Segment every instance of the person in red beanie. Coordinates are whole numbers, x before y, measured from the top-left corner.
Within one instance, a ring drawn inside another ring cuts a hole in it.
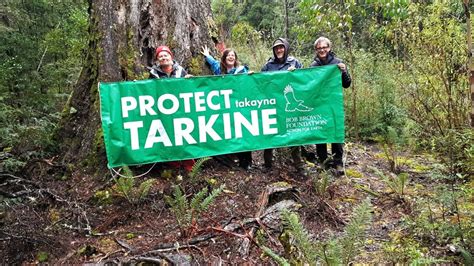
[[[182,66],[180,66],[177,62],[173,60],[173,54],[168,46],[160,46],[155,50],[156,64],[150,69],[150,78],[155,79],[170,78],[174,78],[191,77]],[[176,161],[168,162],[168,165],[173,168],[180,169],[184,168],[187,172],[191,171],[195,162],[192,158],[191,160]]]
[[[160,46],[156,48],[155,55],[156,63],[151,67],[150,72],[150,78],[154,79],[155,78],[175,78],[190,77],[184,68],[177,63],[173,58],[173,54],[168,46]]]

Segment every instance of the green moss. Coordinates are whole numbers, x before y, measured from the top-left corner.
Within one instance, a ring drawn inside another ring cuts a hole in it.
[[[273,186],[278,187],[291,187],[293,186],[286,182],[282,181],[280,182],[276,182],[272,184]]]
[[[427,172],[431,169],[429,166],[425,165],[423,165],[415,163],[411,166],[413,170],[414,171],[418,173],[422,173]]]
[[[364,177],[363,173],[360,172],[354,169],[349,169],[349,168],[344,172],[346,172],[346,176],[354,178],[362,178]]]
[[[210,179],[206,179],[206,182],[210,185],[214,187],[218,185],[218,180],[214,178],[208,178]]]
[[[219,36],[219,32],[218,27],[217,28],[215,21],[211,18],[213,17],[208,17],[206,23],[207,21],[207,24],[209,35],[212,38],[218,40]]]
[[[411,167],[414,163],[415,162],[411,159],[406,157],[400,156],[398,156],[397,159],[397,164],[400,165],[405,165]]]
[[[202,58],[198,57],[193,57],[190,62],[188,67],[189,69],[190,74],[200,76],[203,74],[202,63]]]
[[[38,251],[36,258],[38,262],[42,263],[48,261],[49,256],[47,252],[41,251],[39,253]]]
[[[99,190],[97,191],[96,191],[93,198],[96,203],[100,205],[108,205],[112,204],[112,196],[109,190]]]
[[[104,138],[103,131],[102,127],[99,127],[95,135],[94,142],[94,147],[96,151],[99,151],[104,149]]]
[[[103,137],[103,132],[102,127],[99,127],[96,132],[95,137],[94,135],[93,145],[92,149],[88,156],[81,162],[81,167],[85,168],[89,168],[90,167],[99,171],[101,167],[97,167],[97,165],[101,164],[99,155],[100,156],[105,149],[105,145]]]

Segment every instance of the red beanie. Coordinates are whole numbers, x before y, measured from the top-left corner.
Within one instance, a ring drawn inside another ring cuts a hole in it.
[[[172,59],[173,58],[173,54],[170,49],[169,47],[165,46],[158,46],[160,47],[156,48],[155,57],[158,57],[159,53],[163,51],[164,51],[171,55]]]

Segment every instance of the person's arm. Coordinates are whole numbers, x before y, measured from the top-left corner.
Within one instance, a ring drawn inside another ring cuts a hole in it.
[[[338,63],[337,65],[341,71],[342,83],[343,88],[347,88],[350,87],[351,83],[351,78],[349,73],[345,64],[341,62],[342,63]]]
[[[350,87],[351,83],[351,78],[349,73],[347,69],[341,74],[342,76],[342,84],[343,88],[347,88]]]
[[[205,57],[206,61],[210,66],[211,70],[215,75],[219,75],[221,74],[220,63],[220,62],[216,60],[211,56],[210,55]]]
[[[216,75],[221,75],[220,62],[214,59],[210,54],[209,48],[206,46],[205,45],[202,49],[202,52],[201,52],[205,57],[206,62],[210,65],[211,71]]]

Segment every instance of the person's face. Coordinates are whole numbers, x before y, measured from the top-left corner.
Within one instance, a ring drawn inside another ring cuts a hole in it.
[[[315,48],[317,57],[321,59],[326,59],[330,50],[329,44],[325,42],[319,42],[316,46]]]
[[[172,65],[173,63],[171,55],[168,52],[162,51],[158,54],[158,61],[160,66],[165,66]]]
[[[274,46],[274,51],[277,58],[279,59],[283,59],[285,54],[285,46],[283,45],[279,45],[275,47]]]
[[[226,62],[227,67],[234,67],[236,59],[235,54],[233,51],[230,51],[227,55],[225,59],[225,64]]]

